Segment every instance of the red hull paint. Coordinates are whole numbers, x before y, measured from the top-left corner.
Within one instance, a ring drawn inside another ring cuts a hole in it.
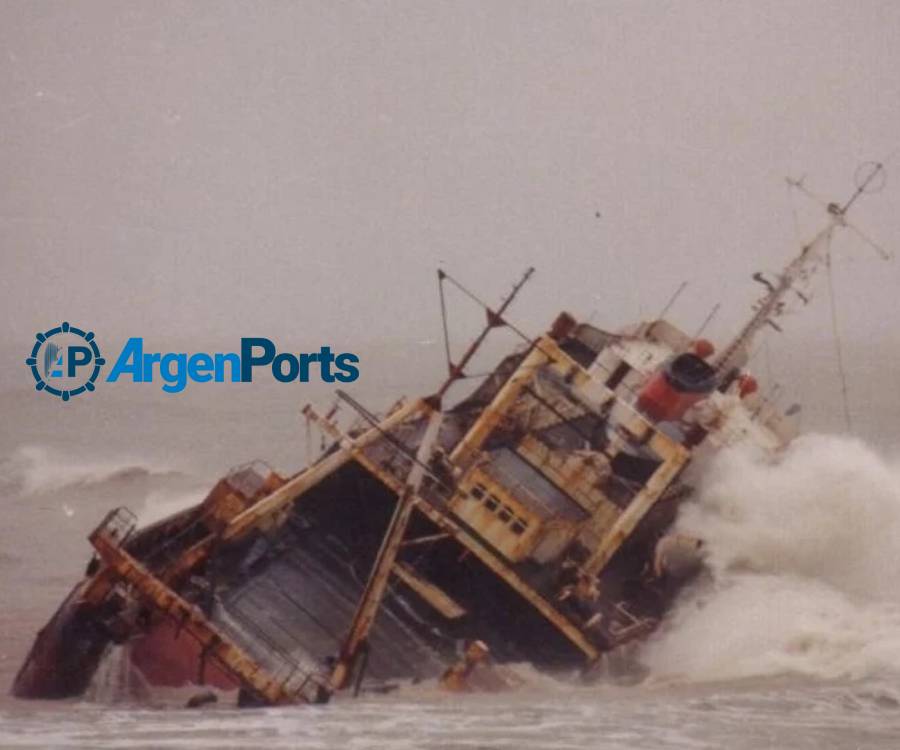
[[[132,665],[140,672],[150,685],[160,687],[179,687],[191,685],[204,685],[224,690],[230,690],[239,688],[238,682],[212,659],[207,659],[201,671],[201,648],[198,642],[186,633],[179,631],[176,625],[169,620],[163,620],[153,625],[145,634],[130,642],[130,657]]]
[[[656,421],[676,421],[682,418],[689,408],[708,395],[704,393],[679,391],[669,383],[664,372],[660,371],[652,375],[639,394],[637,402],[637,408],[652,419]]]

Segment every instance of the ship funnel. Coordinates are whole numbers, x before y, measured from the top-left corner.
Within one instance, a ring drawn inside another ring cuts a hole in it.
[[[670,360],[648,380],[638,396],[636,407],[653,421],[676,421],[681,419],[690,407],[707,396],[715,389],[717,380],[715,369],[701,357],[691,351],[678,355]]]

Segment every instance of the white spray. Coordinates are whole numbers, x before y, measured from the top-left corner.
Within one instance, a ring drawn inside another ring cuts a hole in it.
[[[717,456],[704,480],[696,501],[684,507],[679,528],[707,540],[712,580],[699,584],[642,652],[642,659],[657,679],[714,680],[790,673],[825,678],[859,678],[900,671],[900,470],[857,439],[812,434],[796,440],[776,463],[745,449],[731,449]]]

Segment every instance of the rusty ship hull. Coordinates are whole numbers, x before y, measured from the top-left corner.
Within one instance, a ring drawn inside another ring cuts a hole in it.
[[[90,538],[96,550],[85,576],[38,637],[15,682],[14,693],[22,697],[58,698],[82,695],[104,654],[116,643],[128,649],[130,663],[147,686],[209,685],[224,690],[238,688],[246,702],[273,703],[322,700],[347,685],[371,686],[440,677],[458,661],[466,643],[484,642],[495,662],[529,661],[548,671],[590,667],[608,650],[647,633],[658,623],[682,580],[659,568],[658,548],[690,488],[678,480],[691,452],[624,398],[643,377],[618,355],[602,366],[604,380],[598,376],[598,357],[625,339],[576,322],[564,313],[550,332],[503,360],[485,383],[454,407],[442,413],[434,396],[398,405],[381,419],[365,412],[348,432],[307,408],[307,415],[334,441],[316,462],[288,479],[259,464],[240,468],[221,481],[201,504],[142,530],[135,530],[124,509],[111,514]]]
[[[847,203],[826,205],[828,222],[772,282],[755,273],[766,290],[743,327],[721,350],[661,318],[612,333],[561,312],[545,334],[531,339],[509,321],[505,312],[532,270],[494,310],[440,270],[441,310],[446,282],[458,286],[486,309],[486,326],[457,361],[448,361],[448,378],[433,394],[398,403],[379,416],[338,390],[356,417],[347,427],[307,406],[303,413],[325,436],[322,454],[296,475],[284,477],[259,462],[229,472],[201,503],[140,530],[124,507],[111,512],[89,537],[94,553],[83,578],[41,630],[12,688],[22,698],[63,698],[84,695],[102,662],[117,651],[144,690],[205,686],[235,692],[242,706],[325,702],[340,691],[387,690],[399,682],[435,679],[447,689],[469,689],[476,675],[506,662],[529,662],[541,669],[597,674],[608,653],[647,636],[662,620],[680,591],[702,567],[703,541],[671,531],[679,510],[712,455],[729,445],[749,443],[775,459],[797,432],[790,415],[761,394],[747,367],[754,338],[787,310],[789,299],[808,300],[805,285],[826,261],[833,233],[846,226],[846,211],[884,169],[876,163]],[[460,386],[484,339],[496,328],[510,329],[524,340],[473,390],[450,406],[449,389]]]

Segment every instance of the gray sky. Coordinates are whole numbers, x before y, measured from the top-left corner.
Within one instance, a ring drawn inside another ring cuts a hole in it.
[[[33,333],[64,319],[91,327],[107,339],[135,335],[192,342],[196,350],[246,334],[351,347],[368,338],[414,340],[440,337],[434,270],[440,263],[491,300],[499,297],[529,264],[539,271],[512,316],[536,332],[562,307],[611,327],[657,311],[682,279],[692,283],[672,315],[691,331],[718,300],[724,308],[709,332],[721,338],[744,316],[758,288],[748,279],[753,270],[778,268],[798,246],[783,176],[808,174],[808,184],[828,196],[844,197],[859,162],[896,152],[900,140],[900,2],[296,3],[182,3],[14,2],[0,1],[0,291],[4,299],[0,345],[29,345]],[[900,352],[895,300],[900,262],[887,264],[847,237],[836,261],[844,335]],[[887,190],[862,204],[854,219],[883,244],[900,249],[900,159],[893,157]],[[792,341],[820,335],[829,324],[822,293],[807,315],[786,322]],[[818,208],[799,202],[801,222],[811,228]]]

